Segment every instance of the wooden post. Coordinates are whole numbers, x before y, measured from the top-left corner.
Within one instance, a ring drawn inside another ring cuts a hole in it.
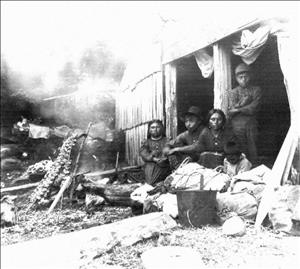
[[[170,63],[171,64],[166,64],[164,70],[165,74],[165,96],[166,100],[165,100],[166,122],[166,133],[167,137],[175,138],[177,134],[177,106],[176,85],[176,67],[175,65]]]
[[[227,114],[228,100],[228,90],[230,90],[232,86],[231,69],[231,62],[229,46],[225,44],[218,43],[213,45],[214,72],[214,108],[222,109],[226,115]]]
[[[71,187],[70,194],[70,200],[72,201],[74,190],[75,192],[76,184],[76,177],[79,165],[79,161],[81,156],[81,153],[83,149],[86,139],[89,133],[90,129],[92,125],[92,123],[91,121],[88,125],[87,130],[86,128],[85,136],[82,141],[82,142],[78,151],[77,157],[75,163],[74,171],[73,171]]]

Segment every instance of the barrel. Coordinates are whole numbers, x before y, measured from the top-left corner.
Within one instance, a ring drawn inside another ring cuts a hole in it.
[[[217,191],[203,190],[181,190],[177,192],[177,197],[178,211],[179,223],[187,227],[201,227],[202,225],[213,224],[218,223],[217,212],[217,206],[216,197]]]

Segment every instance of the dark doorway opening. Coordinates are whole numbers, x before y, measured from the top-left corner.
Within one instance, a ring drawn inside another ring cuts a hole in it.
[[[255,62],[251,65],[254,72],[253,84],[261,87],[263,93],[262,104],[258,116],[259,132],[257,146],[260,162],[265,164],[271,167],[275,161],[290,125],[290,109],[282,72],[280,68],[277,45],[277,40],[275,37],[271,37],[268,41],[265,48]],[[240,57],[232,55],[232,64],[233,70],[241,61]],[[233,75],[233,88],[237,85]]]
[[[214,96],[213,88],[214,86],[214,81],[213,76],[210,78],[203,78],[203,77],[195,59],[193,55],[189,57],[180,59],[176,62],[177,80],[176,88],[177,90],[177,109],[178,113],[177,126],[177,132],[178,134],[186,130],[183,122],[178,118],[191,106],[198,106],[201,110],[204,117],[206,116],[208,111],[213,108]]]

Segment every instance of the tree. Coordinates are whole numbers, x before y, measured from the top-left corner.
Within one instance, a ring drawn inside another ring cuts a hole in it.
[[[92,78],[99,77],[108,77],[114,79],[117,83],[122,79],[123,73],[125,69],[125,63],[116,57],[106,44],[98,42],[94,48],[90,48],[86,50],[80,60],[79,67],[81,73],[89,74]]]
[[[62,94],[66,94],[71,93],[77,90],[77,86],[79,81],[79,75],[76,71],[72,62],[67,62],[64,66],[64,68],[59,72],[60,84],[56,91],[57,93]]]

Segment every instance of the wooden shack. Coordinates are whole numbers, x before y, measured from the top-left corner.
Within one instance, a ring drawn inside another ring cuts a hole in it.
[[[299,154],[295,156],[295,145],[299,143],[299,109],[296,102],[297,77],[295,68],[296,60],[292,53],[296,51],[296,24],[292,19],[272,18],[258,19],[254,18],[225,24],[195,23],[190,27],[180,27],[189,30],[180,32],[178,25],[170,25],[171,31],[166,26],[166,31],[160,43],[155,45],[155,50],[149,50],[130,65],[126,71],[117,96],[116,109],[116,120],[117,128],[124,130],[126,134],[126,158],[130,165],[142,164],[138,151],[141,142],[146,136],[148,122],[153,119],[161,119],[165,123],[167,136],[174,137],[184,130],[184,125],[179,119],[179,115],[192,105],[196,105],[202,108],[204,116],[213,107],[227,111],[227,93],[229,89],[235,86],[234,69],[244,58],[233,53],[233,45],[240,40],[245,33],[251,34],[263,28],[268,28],[266,39],[257,56],[251,65],[255,71],[255,84],[260,85],[263,91],[263,104],[258,116],[260,138],[258,148],[258,153],[262,162],[268,164],[272,167],[276,159],[282,161],[279,152],[285,152],[284,164],[291,163],[294,155],[299,163]],[[209,56],[213,66],[213,73],[209,76],[204,77],[196,58],[196,53],[202,51]],[[281,164],[281,168],[287,166]]]

